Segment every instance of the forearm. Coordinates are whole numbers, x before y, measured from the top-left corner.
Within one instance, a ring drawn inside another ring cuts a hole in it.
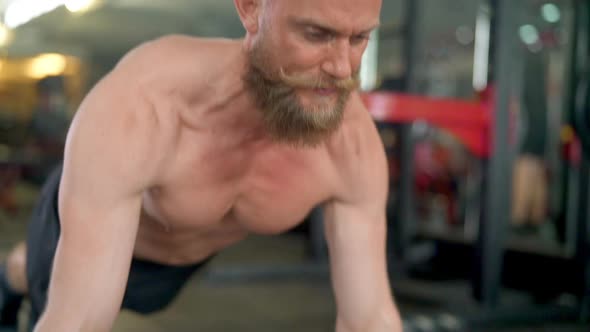
[[[72,317],[68,318],[49,317],[44,314],[35,327],[34,332],[66,331],[79,332],[108,332],[111,330],[111,326],[106,326],[102,324],[98,326],[85,326],[76,321],[72,321]]]
[[[38,332],[66,331],[75,332],[110,332],[115,319],[106,318],[102,321],[91,315],[85,315],[81,312],[66,312],[62,310],[54,311],[48,310],[41,316],[33,331]]]
[[[336,332],[403,332],[401,317],[395,307],[389,307],[388,309],[377,311],[377,313],[371,317],[351,317],[347,318],[342,315],[338,315],[336,323]]]
[[[110,331],[119,312],[122,300],[128,267],[127,259],[117,261],[111,258],[113,254],[104,256],[93,253],[89,253],[77,243],[71,241],[72,237],[68,237],[66,233],[62,233],[56,251],[45,308],[35,328],[34,332],[50,332],[57,331],[80,332],[105,332]],[[86,258],[90,256],[94,256],[92,260]],[[125,258],[121,254],[118,258]],[[109,273],[100,273],[107,270]]]

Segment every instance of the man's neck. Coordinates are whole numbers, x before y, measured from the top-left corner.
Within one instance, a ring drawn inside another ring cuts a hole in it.
[[[223,61],[222,67],[218,72],[222,73],[215,78],[210,78],[211,84],[214,84],[213,89],[215,91],[214,104],[213,108],[220,110],[227,114],[228,129],[233,131],[236,137],[243,137],[249,141],[264,141],[268,138],[265,133],[261,115],[253,95],[243,79],[248,69],[248,55],[243,40],[237,40],[233,46],[232,53],[227,56],[227,61]]]

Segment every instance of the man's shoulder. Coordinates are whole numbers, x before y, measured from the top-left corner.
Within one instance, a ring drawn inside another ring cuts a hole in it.
[[[362,151],[377,149],[381,149],[381,141],[374,121],[360,97],[359,93],[355,92],[351,97],[346,107],[341,127],[333,137],[330,143],[331,148],[336,150],[339,154],[343,154],[348,157],[356,155]]]
[[[370,178],[377,178],[386,182],[386,173],[385,175],[386,164],[385,151],[375,123],[362,101],[358,93],[353,93],[347,107],[341,128],[334,136],[328,144],[331,158],[342,182],[342,190],[347,194],[353,188],[360,188]]]
[[[176,65],[179,60],[181,64],[190,63],[197,64],[200,60],[221,54],[229,48],[235,47],[236,41],[226,39],[206,38],[202,38],[186,35],[181,35],[175,34],[162,36],[142,43],[138,45],[125,54],[116,66],[139,65],[149,66],[149,68],[160,67],[172,67]]]
[[[223,72],[224,59],[231,50],[236,50],[239,46],[239,42],[230,40],[201,38],[183,35],[168,35],[142,43],[125,54],[109,74],[118,80],[122,80],[130,85],[138,87],[145,95],[150,96],[154,99],[160,99],[164,96],[168,97],[172,94],[177,95],[189,95],[199,91],[203,84],[209,83],[203,77],[214,77]]]

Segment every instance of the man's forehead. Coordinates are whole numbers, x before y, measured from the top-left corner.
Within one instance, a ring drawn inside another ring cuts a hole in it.
[[[260,0],[265,4],[276,4],[287,3],[287,4],[291,3],[300,2],[300,3],[307,2],[320,4],[324,3],[329,5],[336,6],[339,4],[357,4],[371,6],[371,3],[378,3],[380,7],[383,0],[310,0],[300,0],[296,1],[290,0]]]
[[[263,0],[282,16],[292,20],[304,21],[336,30],[353,28],[355,30],[369,30],[376,27],[379,23],[380,12],[382,0],[280,0]]]

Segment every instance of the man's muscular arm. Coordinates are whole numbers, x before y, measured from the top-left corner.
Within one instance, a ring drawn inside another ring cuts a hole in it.
[[[61,233],[56,252],[48,295],[47,307],[34,331],[109,331],[120,309],[132,256],[139,219],[143,190],[153,185],[156,180],[159,167],[163,162],[166,146],[162,120],[143,94],[141,89],[127,70],[117,69],[102,80],[84,100],[68,134],[59,199],[59,211],[61,223]]]
[[[388,279],[386,263],[386,219],[385,215],[388,181],[386,160],[381,142],[372,123],[365,125],[357,141],[346,148],[346,153],[355,155],[343,159],[352,161],[344,167],[342,195],[325,205],[325,225],[330,255],[333,287],[335,291],[337,310],[336,332],[402,332],[399,314],[393,301]]]

